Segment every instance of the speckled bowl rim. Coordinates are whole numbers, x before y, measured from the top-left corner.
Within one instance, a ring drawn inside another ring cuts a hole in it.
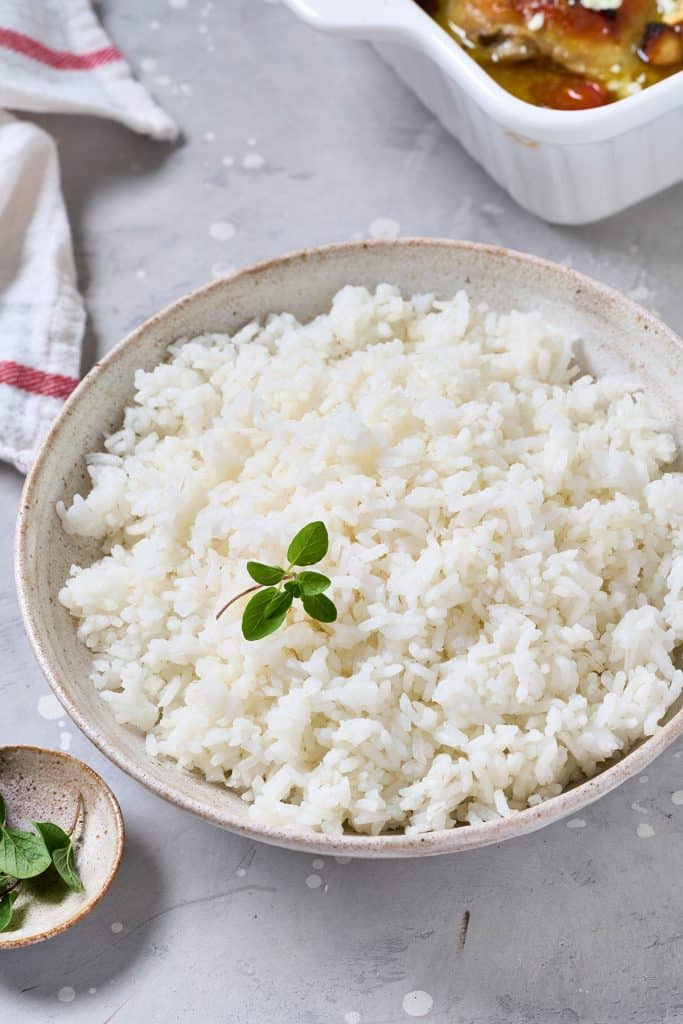
[[[443,854],[486,846],[523,835],[578,812],[644,769],[683,733],[683,706],[652,736],[597,775],[536,806],[514,812],[510,817],[421,834],[407,835],[400,833],[379,835],[347,834],[331,836],[304,829],[267,826],[238,818],[227,804],[219,812],[201,800],[178,792],[175,787],[149,775],[144,764],[120,750],[101,729],[91,723],[68,694],[58,672],[42,647],[39,609],[31,597],[28,560],[24,547],[28,522],[47,451],[55,443],[67,418],[86,392],[98,386],[100,376],[119,360],[123,351],[136,343],[142,334],[187,305],[224,286],[224,281],[218,280],[194,290],[163,309],[131,332],[93,367],[70,396],[47,435],[25,483],[17,525],[15,555],[15,571],[19,600],[27,634],[35,655],[50,686],[77,726],[113,763],[163,799],[218,826],[257,841],[312,853],[366,857],[399,857]],[[683,340],[660,319],[614,289],[561,264],[504,247],[458,240],[411,237],[402,239],[338,243],[300,250],[249,266],[230,276],[230,280],[254,278],[278,266],[309,262],[330,255],[399,247],[418,250],[428,247],[465,252],[517,262],[523,266],[565,277],[570,285],[601,299],[605,305],[621,307],[646,330],[655,329],[683,357]]]
[[[110,787],[98,773],[84,762],[65,752],[26,744],[5,744],[0,747],[0,755],[6,752],[26,751],[68,762],[77,766],[79,770],[90,776],[92,780],[108,801],[112,811],[116,832],[116,845],[113,865],[104,883],[93,897],[88,900],[78,912],[65,919],[62,923],[46,930],[20,939],[6,941],[0,935],[0,952],[6,949],[15,949],[45,941],[71,928],[89,914],[100,902],[108,892],[120,868],[125,846],[125,826],[120,806]]]

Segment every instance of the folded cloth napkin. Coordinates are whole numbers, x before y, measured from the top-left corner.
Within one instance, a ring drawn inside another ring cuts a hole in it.
[[[62,197],[56,146],[47,133],[0,110],[0,457],[26,471],[46,430],[63,401],[78,383],[85,312],[77,287],[69,226]],[[175,139],[177,127],[133,78],[130,69],[97,20],[87,0],[0,0],[0,107],[35,112],[55,111],[93,114],[113,118],[135,130],[163,140]]]

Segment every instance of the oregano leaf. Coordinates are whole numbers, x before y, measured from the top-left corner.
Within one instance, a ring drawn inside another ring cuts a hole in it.
[[[60,847],[53,851],[52,856],[52,861],[56,870],[62,879],[71,891],[78,892],[83,892],[83,886],[76,868],[73,844],[70,839],[66,847]]]
[[[66,832],[54,823],[48,822],[34,823],[44,841],[56,870],[64,882],[72,891],[79,892],[84,890],[75,865],[75,857],[72,840]]]
[[[286,614],[293,601],[293,594],[289,591],[282,592],[278,591],[274,597],[270,601],[265,610],[265,614],[267,618],[271,618]]]
[[[51,858],[42,836],[33,833],[4,828],[0,828],[0,872],[16,879],[26,879],[35,877],[43,873],[51,865]]]
[[[256,593],[248,603],[245,609],[242,620],[242,633],[246,640],[257,640],[269,635],[275,631],[282,623],[286,615],[286,610],[280,615],[268,616],[266,610],[272,599],[280,593],[272,586]]]
[[[280,582],[285,574],[285,570],[279,567],[271,566],[257,562],[249,561],[246,567],[249,574],[254,581],[266,586],[271,586]]]
[[[49,822],[32,822],[41,836],[50,855],[57,849],[67,846],[71,841],[69,835],[60,827],[53,823]]]
[[[322,593],[331,586],[331,580],[324,575],[316,572],[306,571],[297,574],[296,581],[299,585],[302,596],[310,596]]]
[[[337,610],[334,604],[326,595],[321,593],[312,595],[304,595],[302,599],[305,611],[314,619],[318,621],[327,623],[334,622],[337,617]]]
[[[13,905],[18,895],[17,891],[15,890],[4,895],[0,900],[0,932],[5,931],[11,923],[13,914]]]
[[[306,566],[315,564],[327,554],[329,543],[327,528],[322,521],[314,521],[303,527],[292,539],[287,552],[288,569],[250,560],[247,564],[247,571],[257,585],[248,587],[223,605],[216,615],[217,620],[237,601],[252,594],[244,610],[242,621],[242,635],[249,641],[260,639],[271,634],[281,626],[294,599],[300,598],[303,602],[304,610],[315,619],[322,622],[334,622],[338,614],[333,602],[322,593],[332,586],[330,578],[321,573],[305,570],[296,574],[292,572],[293,566]]]
[[[295,536],[288,547],[287,558],[291,565],[305,566],[317,563],[326,555],[329,544],[328,534],[324,523],[320,521],[314,521],[303,528]]]

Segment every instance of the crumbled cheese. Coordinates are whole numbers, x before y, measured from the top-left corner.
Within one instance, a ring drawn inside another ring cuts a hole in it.
[[[533,14],[527,23],[527,28],[532,31],[538,31],[544,26],[544,14],[540,11]]]
[[[627,95],[634,95],[642,91],[642,86],[638,81],[634,81],[626,84],[625,90]]]
[[[683,0],[657,0],[657,5],[658,11],[663,21],[667,24],[674,25],[683,21]]]
[[[615,74],[617,74],[621,72],[622,68],[621,64],[617,63],[615,63],[610,67],[610,71]]]
[[[609,10],[616,10],[620,8],[622,0],[580,0],[581,5],[590,10],[598,11]]]

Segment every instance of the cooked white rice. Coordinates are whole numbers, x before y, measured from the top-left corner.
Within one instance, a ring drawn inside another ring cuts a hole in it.
[[[210,335],[174,343],[167,362],[136,377],[136,402],[125,410],[124,424],[89,461],[92,491],[60,511],[67,532],[102,540],[103,558],[87,568],[74,566],[59,598],[79,621],[79,635],[93,652],[92,681],[118,720],[145,732],[148,750],[240,792],[254,821],[326,831],[426,831],[495,818],[550,797],[655,731],[683,685],[671,655],[683,636],[683,475],[661,471],[675,451],[651,404],[614,381],[576,377],[571,338],[535,313],[501,315],[471,308],[464,292],[445,303],[424,295],[407,300],[385,284],[374,293],[348,286],[337,295],[330,312],[303,326],[286,313],[247,326],[234,336]],[[249,558],[280,564],[293,533],[315,518],[327,523],[331,549],[319,569],[331,576],[339,620],[324,627],[293,608],[284,627],[266,639],[250,643],[241,638],[241,604],[216,622],[216,609],[250,583],[244,565]]]

